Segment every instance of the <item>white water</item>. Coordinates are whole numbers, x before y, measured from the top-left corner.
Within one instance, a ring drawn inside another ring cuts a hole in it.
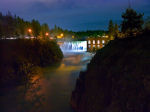
[[[87,51],[87,41],[68,41],[64,42],[61,46],[60,44],[60,47],[63,52],[83,52]]]

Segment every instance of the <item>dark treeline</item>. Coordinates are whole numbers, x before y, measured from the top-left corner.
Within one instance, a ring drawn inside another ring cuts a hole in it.
[[[96,30],[92,31],[88,30],[89,31],[83,31],[75,32],[75,34],[78,38],[82,40],[83,38],[83,40],[87,38],[88,37],[94,37],[106,35],[108,32],[103,30]]]
[[[71,103],[72,106],[76,112],[135,112],[150,112],[150,88],[149,77],[150,71],[149,67],[150,63],[149,56],[150,58],[150,20],[149,16],[144,22],[143,16],[145,15],[136,12],[134,9],[128,8],[122,15],[122,22],[120,26],[121,31],[118,31],[118,25],[114,24],[112,20],[110,20],[108,30],[109,28],[109,36],[113,38],[113,40],[109,42],[106,46],[101,49],[97,50],[96,54],[88,65],[86,71],[80,73],[79,77],[77,80],[75,90],[72,92]]]
[[[82,72],[77,80],[75,89],[72,94],[71,103],[73,108],[78,112],[134,112],[150,112],[150,93],[149,78],[150,68],[149,70],[150,60],[149,61],[150,53],[149,54],[150,47],[150,32],[145,32],[139,36],[120,39],[116,39],[112,41],[106,46],[100,50],[98,50],[96,54],[88,65],[86,71]]]
[[[38,20],[26,21],[23,19],[15,15],[13,15],[9,12],[5,15],[0,12],[0,38],[8,38],[13,37],[22,38],[26,36],[28,37],[29,36],[38,37],[36,38],[46,37],[46,35],[44,34],[48,33],[52,36],[56,38],[58,38],[56,37],[62,33],[64,34],[64,38],[71,38],[75,40],[85,40],[86,37],[91,36],[95,37],[99,35],[100,36],[107,34],[107,31],[102,30],[90,31],[83,31],[75,32],[70,30],[64,29],[60,27],[55,25],[53,29],[50,30],[49,26],[46,23],[41,25],[39,21]],[[30,29],[33,31],[29,32],[29,30]]]
[[[132,36],[130,37],[135,36],[141,33],[146,30],[150,30],[150,17],[147,17],[144,21],[144,14],[140,13],[137,13],[134,9],[130,8],[127,8],[129,9],[125,9],[127,10],[121,14],[123,15],[121,15],[123,20],[121,24],[119,25],[115,23],[111,20],[109,21],[108,30],[108,34],[111,39],[114,39],[116,37],[122,38]]]
[[[64,34],[64,37],[68,38],[66,37],[70,38],[70,37],[74,40],[84,40],[88,37],[92,37],[90,36],[94,37],[106,35],[108,34],[108,31],[100,30],[95,30],[91,31],[93,30],[81,31],[76,31],[78,32],[72,31],[70,29],[70,31],[66,29],[64,31],[64,29],[60,27],[55,25],[53,29],[51,30],[50,31],[53,36],[56,36],[62,33]]]
[[[53,41],[42,39],[17,39],[15,40],[0,40],[0,55],[1,53],[0,60],[0,89],[6,89],[11,87],[11,88],[16,86],[28,83],[28,82],[31,78],[33,76],[36,74],[40,74],[38,73],[34,73],[40,70],[40,67],[44,67],[53,65],[55,62],[55,64],[61,62],[63,55],[59,47],[55,41]]]
[[[49,26],[46,24],[42,24],[42,26],[39,22],[39,21],[33,19],[31,22],[27,21],[26,21],[23,19],[15,15],[14,17],[9,11],[6,15],[3,15],[0,11],[0,38],[19,37],[30,36],[39,37],[45,37],[45,33],[47,32],[48,34],[50,30],[49,31]],[[32,29],[32,32],[30,32],[27,30]]]
[[[51,40],[47,38],[45,38],[39,39],[42,37],[46,37],[46,33],[50,32],[48,25],[46,24],[41,25],[37,20],[32,20],[31,22],[23,20],[22,18],[15,16],[11,16],[13,15],[9,12],[5,15],[4,16],[1,12],[0,15],[0,55],[0,89],[5,89],[15,87],[19,85],[25,84],[30,80],[33,75],[38,74],[36,73],[32,73],[35,72],[40,69],[40,67],[44,67],[59,63],[62,60],[63,56],[61,50],[57,44],[55,40]],[[22,37],[27,37],[25,36],[29,37],[33,36],[37,38],[34,39],[25,39]],[[12,38],[10,37],[20,38],[19,39],[9,40],[4,38]],[[39,68],[39,69],[35,69],[36,67]]]

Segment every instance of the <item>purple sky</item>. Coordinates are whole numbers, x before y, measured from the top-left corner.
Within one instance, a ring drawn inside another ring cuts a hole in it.
[[[25,20],[29,20],[36,19],[43,23],[45,22],[49,24],[50,28],[52,28],[55,24],[63,28],[72,30],[76,31],[80,30],[84,30],[107,29],[107,26],[110,19],[117,23],[120,23],[121,19],[121,14],[128,6],[128,0],[0,0],[0,11],[4,13],[6,13],[8,10],[17,15],[25,19]],[[138,11],[145,14],[145,17],[150,16],[150,0],[131,0],[131,7]]]

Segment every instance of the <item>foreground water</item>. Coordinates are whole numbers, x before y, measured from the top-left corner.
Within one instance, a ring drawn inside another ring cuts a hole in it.
[[[86,69],[87,62],[88,64],[90,60],[93,55],[89,53],[85,52],[81,52],[79,53],[64,53],[64,58],[60,66],[56,67],[48,67],[43,69],[43,73],[39,73],[39,74],[34,76],[30,82],[29,81],[30,85],[27,90],[21,87],[2,96],[0,96],[1,101],[0,102],[0,112],[73,112],[73,111],[70,106],[69,101],[70,101],[71,93],[74,88],[76,80],[79,76],[79,72]]]

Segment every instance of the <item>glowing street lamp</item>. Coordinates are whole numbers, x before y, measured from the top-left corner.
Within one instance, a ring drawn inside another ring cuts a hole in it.
[[[56,37],[60,39],[63,37],[59,35]]]
[[[30,33],[32,33],[32,29],[29,28],[28,31]]]
[[[47,36],[49,36],[49,33],[47,32],[44,34]]]
[[[62,37],[65,35],[62,33],[59,35]]]
[[[58,38],[63,38],[64,34],[62,32],[61,34],[56,37]]]

